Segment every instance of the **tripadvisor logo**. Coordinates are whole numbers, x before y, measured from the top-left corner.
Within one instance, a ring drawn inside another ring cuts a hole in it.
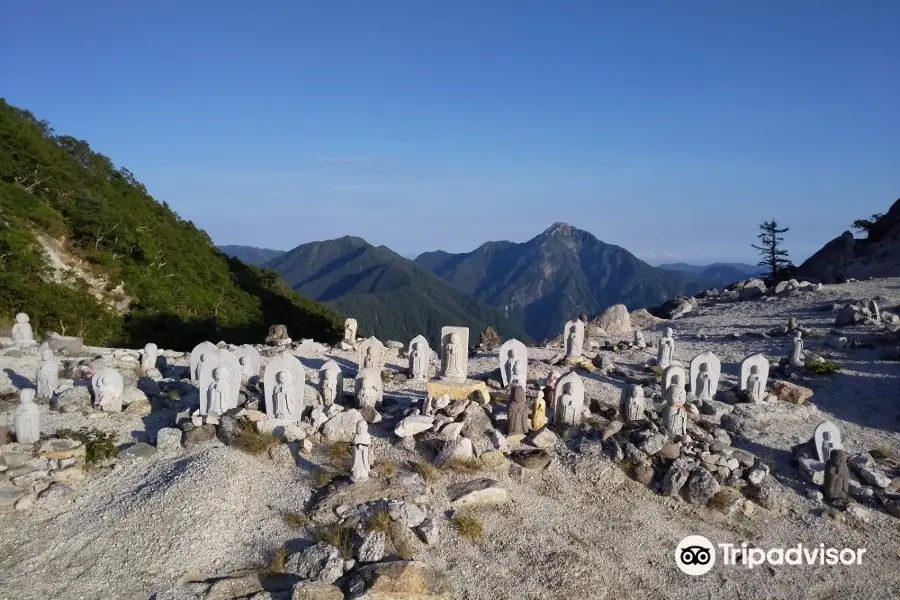
[[[777,566],[817,565],[822,566],[861,565],[866,548],[833,548],[820,544],[813,546],[807,546],[801,543],[789,548],[773,548],[766,550],[748,545],[722,544],[715,545],[703,536],[691,535],[682,540],[675,549],[675,563],[682,572],[692,576],[702,575],[710,571],[716,563],[717,553],[715,547],[719,548],[722,566],[743,566],[750,570],[766,564]]]
[[[705,537],[695,535],[684,538],[675,549],[675,563],[681,571],[692,576],[703,575],[712,569],[716,561],[716,554],[714,545]]]

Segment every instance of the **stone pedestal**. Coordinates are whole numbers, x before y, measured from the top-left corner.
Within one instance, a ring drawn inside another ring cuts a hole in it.
[[[445,395],[449,397],[450,401],[466,399],[475,392],[480,392],[477,396],[479,403],[485,405],[490,402],[490,396],[487,385],[484,381],[474,380],[468,379],[459,383],[447,381],[439,379],[430,379],[426,385],[426,394],[425,405],[423,408],[423,414],[431,414],[434,400]]]

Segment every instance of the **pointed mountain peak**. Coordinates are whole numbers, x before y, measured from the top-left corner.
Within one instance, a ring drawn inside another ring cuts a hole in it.
[[[543,236],[564,235],[570,235],[578,229],[566,223],[560,222],[556,222],[543,232]]]

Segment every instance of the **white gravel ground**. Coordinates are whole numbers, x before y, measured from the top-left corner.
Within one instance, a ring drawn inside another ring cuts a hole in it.
[[[769,598],[853,599],[900,597],[900,520],[867,507],[839,522],[819,516],[822,505],[793,492],[788,510],[775,514],[758,507],[751,516],[730,516],[658,495],[629,479],[607,459],[579,456],[560,444],[549,468],[517,479],[508,469],[477,476],[495,476],[509,491],[512,501],[508,507],[479,511],[486,537],[474,542],[458,537],[447,518],[446,484],[476,476],[444,472],[432,487],[430,510],[440,522],[440,542],[432,547],[418,546],[415,557],[448,573],[456,599]],[[86,482],[73,485],[71,498],[42,501],[27,512],[0,512],[0,600],[147,598],[182,581],[219,575],[264,564],[273,549],[305,535],[282,521],[283,511],[301,511],[311,492],[310,471],[322,458],[297,456],[294,465],[251,456],[213,441],[199,447],[93,470]],[[789,465],[789,447],[810,438],[817,423],[828,418],[838,426],[851,453],[886,445],[900,455],[900,363],[882,360],[882,349],[823,349],[820,340],[808,340],[807,349],[842,362],[846,369],[837,375],[803,377],[797,382],[815,390],[808,407],[759,405],[751,439],[734,443],[771,460],[780,480],[801,491],[807,486]],[[724,364],[721,387],[736,382],[738,362],[756,351],[773,358],[789,353],[789,338],[732,337],[732,333],[764,332],[794,316],[805,326],[830,330],[835,314],[816,310],[824,304],[874,297],[888,310],[900,305],[900,278],[827,286],[822,291],[789,298],[733,303],[703,303],[693,315],[670,323],[676,329],[676,358],[684,363],[704,349],[716,352]],[[715,567],[708,575],[692,578],[676,569],[673,556],[678,541],[690,534],[704,535],[715,543],[749,543],[764,548],[804,545],[867,548],[863,565],[841,566]],[[167,423],[175,411],[161,411],[161,419],[127,416],[45,413],[44,432],[89,425],[115,432],[121,445],[149,437],[145,431]],[[376,457],[402,465],[418,456],[400,448],[383,428],[373,427]],[[616,405],[623,383],[600,374],[586,376],[586,396]],[[328,356],[353,369],[356,353],[329,350],[324,355],[307,346],[298,353],[308,367],[318,367]],[[35,359],[30,353],[21,359],[0,355],[0,371],[33,378]],[[552,369],[542,362],[558,349],[531,348],[530,378],[544,377]],[[638,369],[654,354],[651,350],[613,355],[615,362]],[[385,384],[386,394],[418,397],[425,386],[407,382]],[[469,373],[478,376],[496,369],[496,355],[472,358]],[[843,333],[853,340],[878,334],[873,326],[846,328]],[[393,350],[388,365],[400,369],[401,362]],[[659,333],[646,331],[647,340],[655,340]],[[201,588],[188,586],[185,597]]]

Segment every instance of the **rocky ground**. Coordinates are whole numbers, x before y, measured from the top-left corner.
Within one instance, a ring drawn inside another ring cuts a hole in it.
[[[667,324],[676,330],[676,359],[685,366],[698,352],[711,350],[721,358],[723,374],[716,403],[699,404],[691,419],[692,442],[651,449],[657,434],[653,422],[617,431],[613,411],[627,382],[642,382],[649,398],[659,399],[661,390],[651,367],[656,348],[633,349],[627,328],[604,322],[614,338],[589,327],[592,366],[580,370],[586,389],[586,424],[578,430],[549,432],[512,444],[491,431],[505,431],[503,399],[496,382],[497,352],[476,353],[469,361],[470,376],[488,381],[496,402],[450,404],[438,418],[440,424],[461,423],[461,437],[432,429],[400,439],[394,429],[424,395],[424,383],[388,380],[379,422],[372,424],[377,477],[352,486],[338,476],[348,470],[342,454],[353,412],[330,409],[331,424],[301,425],[279,444],[241,433],[240,423],[259,418],[257,394],[248,391],[249,409],[222,421],[218,432],[191,426],[187,417],[198,396],[186,377],[184,353],[166,352],[159,376],[137,377],[137,352],[91,348],[59,359],[72,387],[42,407],[44,437],[86,427],[109,433],[115,444],[112,457],[69,468],[11,444],[0,449],[4,470],[0,491],[0,598],[148,598],[176,600],[199,598],[559,598],[888,598],[900,596],[900,526],[895,455],[900,457],[900,399],[897,325],[865,321],[831,332],[845,305],[875,299],[883,309],[899,312],[900,278],[842,284],[740,301],[738,291],[697,301],[685,315],[670,321],[633,313],[652,343]],[[763,548],[824,545],[867,549],[861,566],[717,566],[709,574],[690,578],[675,567],[674,548],[687,535],[703,535],[714,543],[746,543]],[[808,441],[824,419],[837,424],[849,453],[867,455],[891,483],[885,488],[860,482],[849,507],[831,507],[792,459],[792,449]],[[729,389],[737,383],[739,361],[760,351],[774,363],[770,382],[785,380],[814,392],[803,405],[785,401],[740,404]],[[116,367],[126,380],[128,405],[121,415],[95,412],[79,374],[81,367]],[[0,390],[5,418],[11,422],[16,390],[34,378],[38,353],[6,346],[0,353]],[[808,356],[841,362],[842,370],[828,376],[777,367],[791,351],[790,336],[780,329],[793,316],[804,329]],[[328,357],[340,362],[350,390],[357,353],[306,342],[290,347],[307,367],[309,381]],[[672,490],[676,449],[692,477],[704,457],[741,458],[741,466]],[[540,380],[558,369],[559,344],[529,349],[529,380]],[[402,350],[388,350],[387,371],[403,371]],[[306,402],[316,400],[310,383]],[[263,350],[264,362],[277,350]]]

